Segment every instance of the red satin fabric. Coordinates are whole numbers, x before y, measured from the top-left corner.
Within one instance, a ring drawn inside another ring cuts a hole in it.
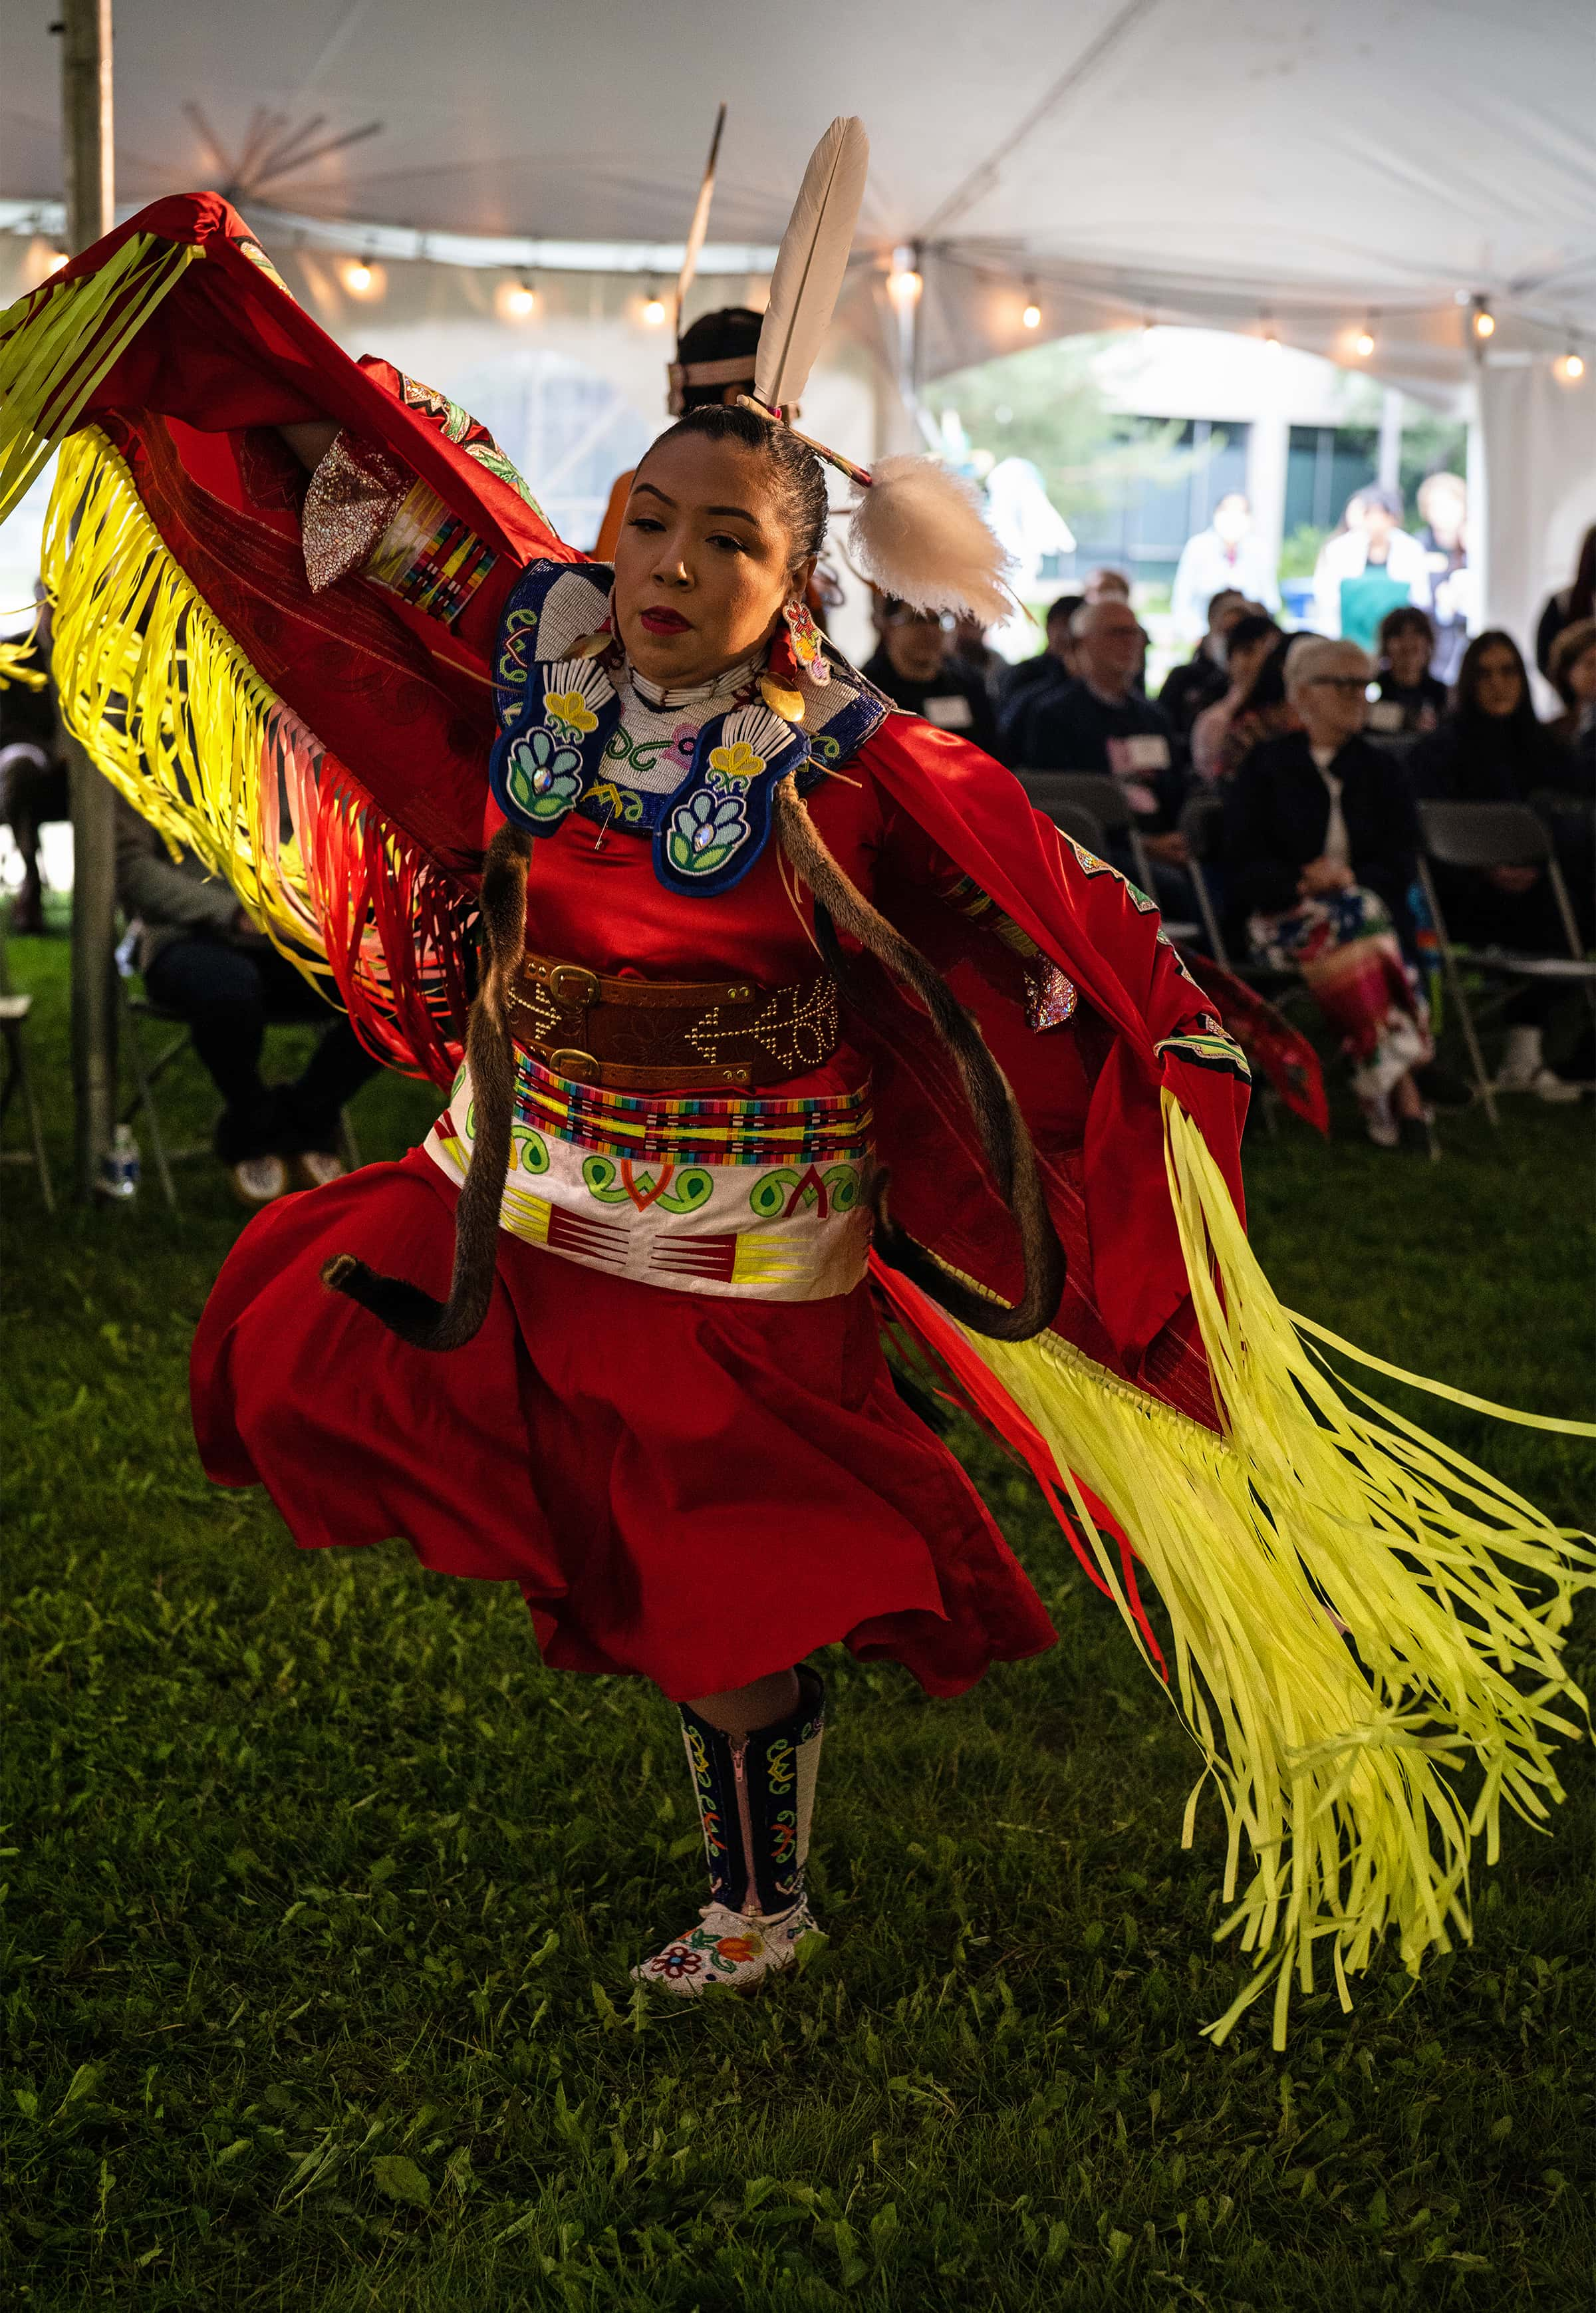
[[[440,1356],[413,1350],[319,1280],[332,1253],[351,1251],[442,1296],[452,1263],[453,1190],[430,1159],[415,1151],[399,1165],[373,1165],[323,1190],[285,1199],[255,1218],[231,1253],[201,1317],[191,1363],[194,1421],[205,1469],[220,1484],[265,1483],[302,1547],[372,1543],[401,1535],[434,1571],[520,1583],[547,1663],[569,1671],[643,1674],[678,1701],[743,1684],[839,1639],[861,1658],[899,1660],[934,1695],[964,1692],[991,1664],[1042,1651],[1056,1637],[1041,1603],[956,1460],[897,1399],[881,1353],[868,1287],[824,1302],[773,1304],[664,1291],[585,1270],[501,1234],[496,1291],[486,1326],[467,1349]]]

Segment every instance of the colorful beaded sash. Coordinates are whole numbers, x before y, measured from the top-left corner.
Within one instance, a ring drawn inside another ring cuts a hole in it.
[[[582,1085],[550,1073],[522,1049],[517,1054],[516,1125],[612,1156],[685,1160],[706,1165],[811,1163],[862,1159],[868,1153],[873,1116],[869,1086],[839,1096],[802,1098],[628,1095]]]

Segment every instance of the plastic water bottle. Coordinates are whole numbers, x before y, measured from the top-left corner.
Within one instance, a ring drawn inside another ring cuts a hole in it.
[[[141,1175],[140,1151],[129,1125],[123,1121],[116,1127],[112,1143],[101,1159],[99,1185],[99,1194],[107,1200],[131,1200],[137,1196]]]

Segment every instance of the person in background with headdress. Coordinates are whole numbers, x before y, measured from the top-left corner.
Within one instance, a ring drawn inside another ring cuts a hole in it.
[[[737,305],[701,315],[680,336],[674,359],[668,366],[668,409],[672,418],[696,409],[735,405],[741,397],[752,391],[755,376],[755,358],[762,321],[761,314]],[[616,478],[593,550],[595,559],[611,561],[636,472],[631,469]]]

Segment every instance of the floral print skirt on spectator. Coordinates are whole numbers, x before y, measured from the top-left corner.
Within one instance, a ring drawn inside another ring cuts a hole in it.
[[[1388,910],[1376,893],[1356,885],[1314,898],[1281,915],[1252,917],[1248,928],[1254,958],[1276,970],[1299,972],[1338,1038],[1353,1069],[1353,1085],[1371,1130],[1389,1116],[1389,1097],[1402,1076],[1434,1057],[1426,1007],[1416,975],[1406,962]]]

